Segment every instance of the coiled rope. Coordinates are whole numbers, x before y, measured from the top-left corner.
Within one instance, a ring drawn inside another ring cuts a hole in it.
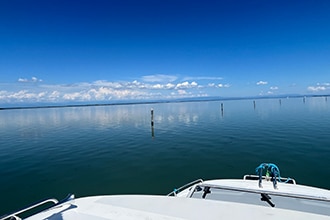
[[[264,172],[262,171],[266,169],[266,176],[269,177],[269,176],[276,179],[280,182],[282,182],[281,179],[279,167],[272,163],[262,163],[255,169],[257,176],[258,174],[260,178]],[[290,181],[292,179],[288,177],[285,182],[286,183]]]

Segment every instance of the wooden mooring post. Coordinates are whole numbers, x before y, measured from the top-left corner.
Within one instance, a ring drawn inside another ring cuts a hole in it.
[[[154,111],[152,107],[151,110],[151,126],[154,126]]]
[[[152,137],[154,137],[154,111],[152,107],[151,109],[151,129]]]
[[[222,118],[224,114],[223,115],[224,111],[223,103],[221,103],[221,112]]]

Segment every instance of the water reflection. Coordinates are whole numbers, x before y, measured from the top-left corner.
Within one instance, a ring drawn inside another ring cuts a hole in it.
[[[153,107],[154,111],[153,121],[156,127],[161,124],[171,125],[180,123],[187,126],[195,124],[201,121],[214,121],[232,117],[241,118],[248,117],[256,113],[261,118],[265,118],[272,117],[279,112],[290,115],[293,111],[296,114],[302,114],[306,109],[313,110],[317,110],[329,112],[330,104],[325,97],[317,97],[315,98],[307,98],[304,104],[298,99],[290,98],[292,99],[278,100],[275,99],[253,100],[251,109],[251,100],[212,102],[174,103],[167,103],[136,105],[102,106],[92,107],[79,107],[61,108],[39,109],[11,110],[0,111],[0,129],[7,129],[21,127],[26,127],[30,128],[39,126],[44,127],[53,128],[66,126],[73,127],[83,126],[87,124],[102,129],[121,126],[130,126],[137,127],[150,126],[150,111]],[[226,108],[226,113],[224,116],[224,108]],[[219,112],[219,105],[220,107],[220,115]]]
[[[0,117],[0,128],[17,127],[28,127],[36,125],[46,126],[56,126],[65,124],[76,125],[80,125],[86,123],[96,125],[100,127],[104,127],[115,126],[121,124],[133,124],[134,126],[138,126],[146,121],[147,106],[142,105],[134,106],[126,105],[128,106],[117,106],[95,107],[78,107],[62,108],[40,109],[11,110],[1,112]]]
[[[306,104],[308,104],[308,108],[311,110],[319,109],[320,110],[330,110],[330,105],[328,101],[327,102],[327,97],[316,97],[312,98],[309,98],[306,100]]]

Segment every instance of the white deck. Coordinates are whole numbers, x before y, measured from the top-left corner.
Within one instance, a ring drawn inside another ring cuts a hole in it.
[[[211,220],[228,219],[232,220],[245,219],[261,220],[268,219],[279,219],[283,220],[300,219],[305,219],[330,220],[330,190],[311,187],[295,184],[278,183],[276,190],[270,181],[262,181],[262,188],[259,187],[258,180],[237,180],[225,179],[223,180],[212,180],[204,181],[198,180],[184,186],[182,191],[175,191],[174,196],[130,195],[98,196],[87,197],[74,199],[70,197],[62,202],[52,199],[50,201],[56,204],[47,210],[26,218],[28,220],[103,220],[111,219],[122,220],[140,220],[144,219],[149,220],[158,219],[156,220],[203,219]],[[24,211],[20,210],[0,219],[5,220],[11,219],[10,216],[16,216]],[[50,200],[45,200],[40,203],[49,202]],[[29,207],[35,207],[39,205],[33,205]]]
[[[307,186],[296,184],[288,184],[279,182],[277,185],[277,189],[274,189],[272,181],[262,181],[262,188],[259,188],[257,181],[253,180],[226,179],[219,179],[217,180],[212,180],[204,181],[203,184],[207,184],[209,185],[226,187],[230,188],[243,189],[250,190],[255,192],[257,191],[274,194],[285,194],[293,196],[293,195],[300,196],[317,198],[326,200],[330,200],[330,191],[328,190]]]
[[[149,219],[170,220],[187,219],[206,219],[210,220],[215,219],[228,219],[232,220],[243,219],[251,219],[255,220],[268,219],[307,219],[330,220],[330,191],[328,190],[299,185],[278,183],[278,188],[274,190],[272,182],[263,181],[263,188],[258,188],[258,181],[254,180],[209,180],[191,186],[174,197],[170,196],[125,195],[109,196],[99,196],[80,198],[69,201],[55,207],[49,210],[28,218],[28,220],[38,220],[42,219],[55,220],[71,220],[75,219],[84,220],[104,220],[109,219],[128,220],[132,219],[136,220]],[[273,207],[266,201],[261,199],[263,194],[271,197],[270,201],[276,205]],[[210,192],[203,198],[204,191],[205,187],[211,187]],[[200,190],[193,190],[198,185],[200,186]]]
[[[72,220],[76,219],[83,220],[104,220],[108,219],[125,220],[138,220],[146,219],[151,220],[156,219],[160,220],[199,219],[206,219],[210,220],[217,219],[229,219],[233,220],[238,219],[252,219],[256,220],[263,219],[302,219],[308,219],[329,220],[330,216],[312,214],[304,212],[300,212],[245,204],[218,201],[187,198],[159,196],[149,196],[128,195],[124,196],[104,196],[88,197],[74,200],[59,207],[54,208],[49,211],[41,213],[27,219],[29,220],[38,220],[42,219],[57,220]]]

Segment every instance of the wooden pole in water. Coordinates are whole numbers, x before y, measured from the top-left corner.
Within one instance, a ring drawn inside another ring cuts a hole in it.
[[[151,129],[152,137],[154,137],[154,111],[152,107],[151,109]]]
[[[253,103],[254,105],[254,110],[256,107],[256,103],[254,99]]]
[[[281,106],[281,99],[279,99],[279,103]]]
[[[151,110],[151,126],[154,126],[154,111],[152,107]]]
[[[224,111],[223,107],[223,103],[221,103],[221,114],[223,117],[223,109]]]

